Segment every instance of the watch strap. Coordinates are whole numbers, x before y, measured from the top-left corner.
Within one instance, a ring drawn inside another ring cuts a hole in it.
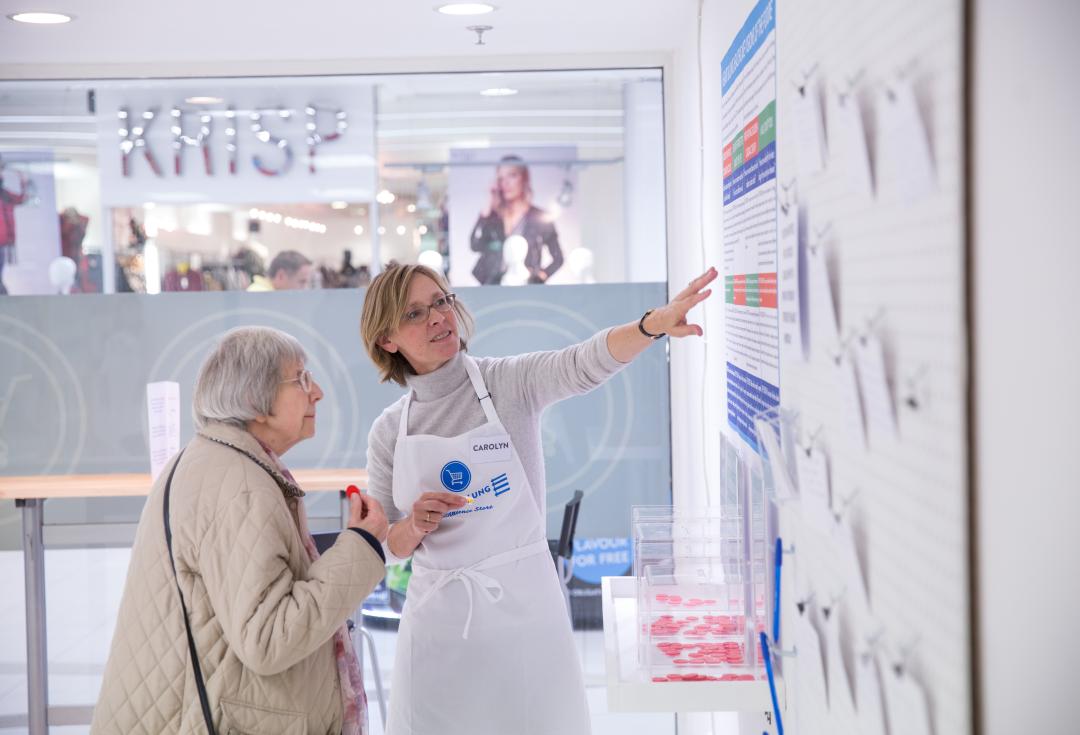
[[[651,309],[644,313],[638,323],[638,329],[644,336],[653,340],[659,339],[665,336],[665,333],[653,334],[647,331],[644,327],[644,320],[655,310]]]

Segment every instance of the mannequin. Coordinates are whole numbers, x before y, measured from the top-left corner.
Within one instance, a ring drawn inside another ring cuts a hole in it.
[[[568,281],[572,283],[587,284],[592,284],[596,282],[592,269],[594,260],[593,251],[583,247],[578,247],[568,254],[566,260],[566,269],[570,277]]]
[[[512,235],[505,240],[503,247],[504,262],[506,269],[501,281],[501,285],[516,286],[529,284],[530,276],[529,269],[524,265],[529,246],[527,241],[522,235]]]
[[[61,256],[54,259],[49,266],[49,278],[56,294],[69,295],[74,284],[78,268],[74,260],[65,256]]]

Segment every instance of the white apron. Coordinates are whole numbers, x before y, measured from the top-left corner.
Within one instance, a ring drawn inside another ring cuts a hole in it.
[[[488,422],[458,437],[407,436],[411,392],[403,408],[394,459],[393,496],[395,505],[407,513],[422,492],[447,490],[473,497],[475,502],[449,514],[413,553],[413,570],[400,626],[392,682],[387,735],[588,735],[590,728],[581,668],[547,541],[545,524],[515,448],[497,414],[474,359],[463,354],[465,367]]]

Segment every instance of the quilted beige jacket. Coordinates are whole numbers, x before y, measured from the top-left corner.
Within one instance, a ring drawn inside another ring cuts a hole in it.
[[[341,732],[342,708],[332,634],[357,608],[384,575],[385,566],[373,547],[357,533],[341,533],[334,546],[311,564],[299,536],[296,507],[302,492],[275,471],[273,476],[251,459],[219,441],[241,448],[269,466],[270,459],[248,431],[217,424],[193,438],[180,459],[171,490],[171,523],[177,571],[189,613],[218,735],[315,735]],[[112,645],[91,729],[93,735],[148,733],[206,733],[189,655],[182,614],[163,532],[163,490],[171,465],[162,472],[147,501],[139,524]]]

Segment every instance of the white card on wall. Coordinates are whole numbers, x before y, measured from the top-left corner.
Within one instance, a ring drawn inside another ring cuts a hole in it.
[[[833,525],[830,501],[828,466],[826,455],[820,448],[814,447],[804,448],[800,446],[796,451],[796,460],[800,501],[803,520],[825,534]]]
[[[873,448],[878,448],[888,441],[895,440],[897,436],[894,404],[886,369],[883,344],[876,335],[871,334],[855,340],[854,353],[870,444]]]
[[[866,449],[866,435],[860,394],[853,361],[846,351],[832,357],[833,378],[837,391],[837,414],[846,434],[854,446],[860,449]]]
[[[876,663],[870,654],[860,654],[855,656],[855,687],[857,732],[861,735],[886,735],[883,703],[879,676]]]
[[[833,97],[834,102],[831,119],[834,132],[831,137],[832,143],[831,148],[833,155],[840,158],[852,192],[862,198],[872,198],[874,193],[873,169],[861,110],[856,97],[853,93],[840,93]]]
[[[815,80],[809,80],[799,87],[796,93],[792,98],[794,102],[794,117],[796,129],[796,145],[799,177],[804,178],[824,171],[826,155],[826,142],[825,129],[819,92]]]
[[[796,614],[795,631],[796,653],[795,657],[796,677],[794,682],[797,723],[798,727],[795,731],[803,735],[828,735],[828,695],[819,636],[809,618],[809,608],[803,614]]]
[[[779,297],[780,347],[782,355],[801,360],[805,358],[800,295],[800,262],[804,245],[805,219],[800,216],[801,208],[796,200],[778,205],[778,219],[779,277],[778,281]]]
[[[830,719],[838,725],[832,731],[837,731],[846,723],[852,722],[855,717],[855,706],[848,672],[844,663],[841,649],[838,605],[834,604],[829,608],[829,614],[825,615],[823,609],[821,617],[821,628],[824,641],[827,683],[829,696]]]
[[[148,434],[150,455],[151,475],[155,480],[170,458],[179,451],[180,419],[180,396],[178,383],[169,381],[147,383],[147,403],[149,430]]]
[[[872,612],[864,574],[864,565],[860,557],[855,541],[854,533],[846,521],[833,524],[832,539],[836,549],[839,566],[838,572],[844,585],[844,595],[849,607],[854,613],[859,624],[864,625],[870,620]]]
[[[816,235],[814,241],[809,244],[806,254],[808,276],[807,280],[810,333],[809,337],[814,354],[829,354],[838,349],[840,340],[833,295],[826,255],[825,238]]]
[[[889,733],[898,733],[904,735],[932,735],[930,715],[925,693],[920,685],[906,673],[898,673],[884,658],[879,656],[885,700]]]
[[[890,170],[895,179],[894,183],[903,199],[910,202],[925,197],[935,188],[934,164],[927,130],[920,113],[914,88],[910,79],[901,79],[882,91],[878,104],[878,116],[881,123],[881,142],[890,160]]]

